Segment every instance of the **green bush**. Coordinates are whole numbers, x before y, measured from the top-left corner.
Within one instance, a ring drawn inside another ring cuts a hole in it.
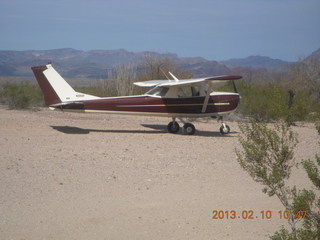
[[[25,109],[30,107],[31,106],[39,106],[43,101],[42,93],[41,92],[39,87],[35,85],[30,85],[29,83],[25,82],[21,84],[17,84],[9,83],[7,82],[0,86],[0,99],[2,103],[8,105],[10,109]]]
[[[320,103],[310,98],[308,91],[304,90],[295,91],[295,95],[293,99],[293,103],[291,107],[289,107],[289,89],[279,85],[271,83],[267,84],[256,84],[244,81],[236,83],[241,98],[240,105],[239,104],[238,112],[243,115],[254,119],[259,122],[264,121],[264,122],[275,121],[282,119],[290,123],[295,122],[293,121],[316,120],[320,115]],[[220,91],[233,91],[231,84],[229,83],[217,89]]]
[[[236,149],[237,160],[242,168],[251,176],[253,180],[263,185],[263,192],[271,196],[276,196],[280,200],[286,211],[291,213],[287,219],[292,231],[287,230],[283,227],[269,238],[275,240],[320,240],[320,199],[317,193],[313,189],[320,190],[320,156],[315,154],[315,159],[302,161],[302,165],[314,186],[311,190],[306,189],[298,190],[295,186],[291,187],[286,180],[291,177],[292,167],[297,166],[294,159],[294,149],[298,141],[296,133],[292,132],[286,123],[283,122],[275,123],[271,129],[266,123],[261,123],[251,120],[251,123],[239,123],[239,127],[242,133],[239,139],[242,149]],[[318,133],[320,134],[320,130],[317,126]]]

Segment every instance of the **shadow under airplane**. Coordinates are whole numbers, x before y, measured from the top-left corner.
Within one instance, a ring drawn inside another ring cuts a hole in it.
[[[153,129],[153,130],[118,130],[96,129],[88,129],[76,127],[68,126],[51,126],[53,129],[66,134],[88,134],[92,132],[109,133],[132,133],[153,134],[162,134],[169,133],[166,129],[166,125],[144,124],[140,125],[146,128]],[[236,137],[232,134],[236,134],[238,132],[232,132],[231,131],[229,135],[222,135],[220,132],[202,131],[197,130],[197,135],[195,136],[214,137]],[[179,134],[177,135],[181,135],[183,134]]]

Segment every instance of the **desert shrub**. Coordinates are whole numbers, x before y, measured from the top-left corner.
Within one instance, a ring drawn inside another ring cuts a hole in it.
[[[289,89],[280,85],[272,83],[264,84],[257,84],[244,81],[239,81],[237,84],[238,91],[241,96],[241,101],[237,111],[241,114],[254,119],[259,122],[276,121],[282,119],[290,123],[295,121],[314,120],[320,116],[320,103],[309,97],[308,91],[304,90],[295,91],[295,95],[293,99],[293,104],[289,107]],[[216,89],[220,91],[233,91],[232,85],[228,83]]]
[[[288,110],[287,103],[286,94],[284,90],[272,84],[269,84],[265,86],[253,85],[249,85],[244,84],[244,95],[241,100],[242,102],[240,109],[243,114],[253,118],[259,121],[269,121],[278,119],[283,117],[288,114]]]
[[[288,219],[288,223],[291,228],[291,232],[283,227],[272,235],[269,239],[276,240],[315,240],[320,239],[320,199],[314,191],[305,189],[299,190],[295,187],[290,187],[286,180],[290,178],[292,169],[295,165],[294,154],[294,149],[297,143],[297,137],[288,126],[285,122],[276,123],[272,128],[268,127],[265,123],[261,123],[251,120],[251,123],[240,123],[239,126],[242,133],[239,140],[242,149],[236,149],[237,159],[241,167],[251,176],[253,180],[263,185],[263,192],[270,196],[277,196],[287,212],[290,212]],[[302,161],[302,164],[309,178],[313,184],[316,190],[320,191],[320,156],[316,154],[315,159]],[[318,133],[320,134],[320,130],[317,126]],[[296,225],[301,221],[302,225]]]
[[[39,87],[34,85],[30,85],[29,83],[25,82],[20,84],[6,83],[0,86],[0,99],[2,103],[8,105],[10,109],[23,109],[28,108],[31,106],[39,106],[43,100],[42,94]]]
[[[315,159],[302,160],[302,165],[314,187],[310,190],[302,189],[304,190],[298,190],[294,186],[291,191],[292,197],[292,212],[296,213],[297,212],[302,209],[306,210],[306,216],[302,220],[302,226],[298,228],[291,232],[283,228],[275,233],[271,238],[273,240],[281,240],[285,239],[300,240],[320,240],[320,199],[318,194],[320,189],[320,156],[315,154]],[[316,129],[320,135],[320,130],[319,125],[316,124]]]
[[[316,126],[316,128],[320,136],[320,123],[317,123]]]
[[[308,218],[304,219],[302,232],[307,236],[313,237],[313,239],[320,239],[320,197],[313,191],[311,189],[309,194],[314,197],[308,201],[306,205],[310,208]],[[310,180],[319,194],[320,188],[320,155],[316,154],[314,159],[303,160],[302,164]],[[294,199],[298,202],[306,200],[306,196],[303,195],[298,198]],[[320,127],[319,123],[315,125],[319,135],[320,135]]]

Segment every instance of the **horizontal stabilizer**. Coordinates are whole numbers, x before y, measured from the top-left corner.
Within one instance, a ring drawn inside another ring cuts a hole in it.
[[[62,110],[65,109],[84,109],[84,103],[82,102],[66,102],[64,103],[53,104],[48,107],[54,108],[57,108]]]

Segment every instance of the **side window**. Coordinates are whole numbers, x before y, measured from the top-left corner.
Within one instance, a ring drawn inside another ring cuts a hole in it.
[[[169,89],[170,88],[164,87],[162,87],[160,93],[159,91],[158,96],[165,96],[167,93]]]
[[[179,97],[190,97],[192,96],[192,92],[191,87],[181,87],[180,89],[179,87],[178,96]]]
[[[199,87],[191,87],[192,92],[192,96],[200,96],[200,92]]]
[[[187,86],[189,87],[181,87],[178,92],[178,97],[191,97],[200,96],[199,88],[197,87],[191,86],[193,87]]]

